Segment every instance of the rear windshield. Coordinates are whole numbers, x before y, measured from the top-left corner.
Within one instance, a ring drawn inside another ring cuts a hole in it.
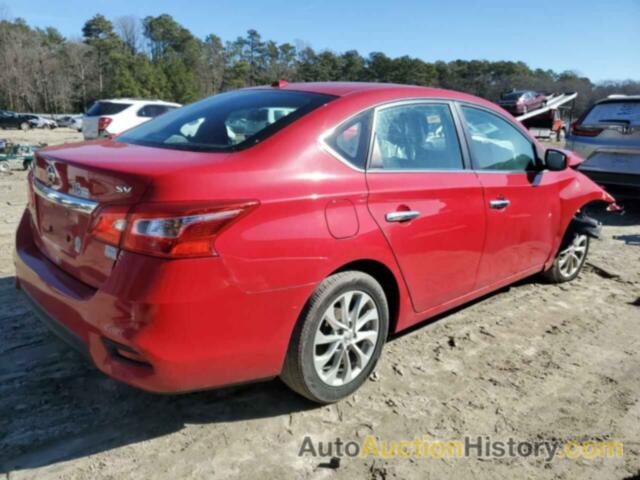
[[[506,93],[502,95],[502,99],[505,100],[516,100],[521,97],[524,93],[525,92],[512,92],[510,93]]]
[[[250,89],[230,92],[214,96],[162,115],[118,137],[118,142],[164,148],[197,151],[233,151],[247,148],[265,139],[307,113],[330,101],[336,97],[314,93],[265,89]]]
[[[611,102],[595,105],[585,116],[581,123],[584,125],[605,124],[617,124],[637,126],[640,125],[640,101],[625,101],[623,102]]]
[[[121,112],[133,104],[129,103],[122,103],[99,101],[94,103],[86,113],[87,116],[92,116],[113,115]]]

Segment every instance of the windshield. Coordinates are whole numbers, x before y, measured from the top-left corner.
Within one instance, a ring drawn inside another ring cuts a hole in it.
[[[125,133],[116,139],[120,142],[164,148],[198,151],[234,151],[249,147],[265,139],[307,113],[335,98],[332,96],[306,92],[276,90],[270,89],[249,89],[220,94],[203,100],[165,114]]]
[[[619,124],[632,126],[636,126],[640,125],[640,102],[636,101],[625,101],[623,102],[609,102],[596,105],[590,110],[581,123],[584,125],[607,124]]]

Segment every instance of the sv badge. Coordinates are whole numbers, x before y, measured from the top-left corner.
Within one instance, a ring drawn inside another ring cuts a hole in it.
[[[116,192],[126,194],[131,192],[132,191],[132,187],[128,185],[117,185],[115,188]]]

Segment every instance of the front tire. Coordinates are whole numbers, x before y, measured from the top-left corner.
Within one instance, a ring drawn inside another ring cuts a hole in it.
[[[305,307],[293,332],[281,377],[290,388],[306,398],[321,404],[333,403],[350,395],[363,384],[375,367],[387,337],[389,321],[389,308],[384,290],[373,277],[358,271],[338,272],[324,280],[316,289]]]
[[[545,279],[551,283],[562,283],[570,281],[574,279],[578,276],[584,265],[588,252],[590,243],[590,239],[586,234],[575,232],[571,232],[563,243],[557,256],[551,268],[542,274]]]

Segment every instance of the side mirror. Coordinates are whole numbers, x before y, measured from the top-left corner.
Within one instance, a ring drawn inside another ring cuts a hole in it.
[[[568,160],[567,155],[562,152],[558,150],[552,149],[547,149],[545,153],[545,165],[548,170],[553,171],[560,171],[565,170],[568,166]]]

